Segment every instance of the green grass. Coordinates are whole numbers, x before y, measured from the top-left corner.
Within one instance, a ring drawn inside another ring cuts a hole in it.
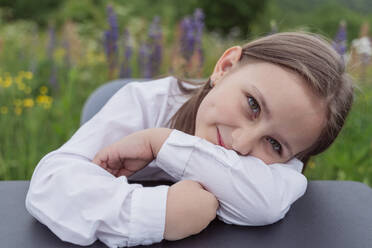
[[[312,159],[305,173],[308,178],[313,179],[349,180],[360,181],[372,186],[372,116],[371,112],[372,108],[372,86],[371,81],[362,85],[360,89],[356,91],[356,98],[354,104],[343,129],[334,143],[328,150]]]
[[[31,178],[33,170],[42,157],[49,152],[56,149],[66,142],[79,127],[81,110],[86,99],[96,88],[110,80],[107,66],[100,38],[101,30],[97,30],[97,37],[82,37],[77,34],[80,42],[71,45],[79,46],[81,53],[79,57],[72,53],[72,66],[67,66],[64,60],[65,51],[60,44],[54,50],[52,58],[47,56],[48,38],[45,32],[34,33],[35,29],[32,24],[25,22],[4,25],[0,30],[0,148],[0,180],[22,180]],[[212,62],[217,60],[218,56],[228,45],[219,43],[214,50],[219,52],[206,57],[203,72],[204,76],[208,75]],[[164,61],[160,73],[163,77],[168,74],[172,47],[168,45],[164,52]],[[58,86],[54,87],[49,83],[50,75],[54,65],[57,69]],[[140,77],[136,59],[132,59],[133,77]],[[40,102],[40,96],[52,99],[51,103]],[[24,100],[33,102],[33,106],[26,107]],[[32,78],[23,76],[33,69]],[[205,37],[207,43],[214,42],[213,38]],[[13,83],[6,82],[9,78]]]
[[[27,23],[17,23],[3,26],[0,30],[0,37],[3,37],[0,52],[0,76],[1,80],[0,93],[0,180],[20,180],[30,179],[33,171],[38,162],[44,155],[65,143],[79,127],[81,109],[88,96],[98,87],[109,80],[107,66],[103,58],[103,51],[98,38],[80,37],[80,45],[83,52],[69,68],[64,62],[64,50],[58,46],[52,58],[48,58],[46,50],[48,40],[44,32],[35,37],[32,27]],[[363,182],[372,186],[372,116],[370,112],[372,108],[372,81],[368,81],[361,85],[361,89],[356,95],[356,100],[345,126],[335,143],[324,153],[312,159],[305,173],[309,179],[352,180]],[[207,77],[212,70],[216,61],[223,51],[235,42],[220,40],[207,34],[204,38],[204,44],[206,57],[202,77]],[[165,61],[162,67],[161,75],[166,75],[169,67],[170,61],[171,48],[168,43],[165,53]],[[53,67],[53,62],[57,69],[58,87],[54,88],[49,85],[50,72]],[[33,78],[21,76],[16,83],[17,76],[22,75],[21,71],[30,71],[34,67]],[[38,101],[39,96],[49,96],[52,100],[51,105]],[[136,61],[132,61],[134,77],[139,77]],[[4,87],[7,75],[12,79],[12,86]],[[33,106],[25,107],[24,99],[33,99]],[[371,67],[368,72],[367,78],[371,78],[372,72]],[[42,90],[42,86],[47,87],[48,92]]]

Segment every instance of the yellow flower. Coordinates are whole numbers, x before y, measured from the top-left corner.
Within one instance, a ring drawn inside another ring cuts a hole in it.
[[[22,76],[18,75],[15,79],[15,81],[18,85],[23,83],[22,80]]]
[[[1,114],[7,114],[8,112],[8,107],[4,106],[3,105],[0,109]]]
[[[9,76],[8,75],[5,79],[5,81],[3,83],[3,87],[6,88],[10,87],[12,84],[12,78]]]
[[[37,95],[36,101],[38,104],[42,104],[44,101],[44,96],[43,95],[39,95],[38,97]]]
[[[16,115],[18,115],[22,114],[22,108],[20,107],[16,107],[15,110]]]
[[[313,169],[314,167],[315,169],[316,164],[312,161],[309,161],[309,167]]]
[[[50,108],[53,100],[52,97],[51,97],[44,95],[39,95],[36,100],[37,103],[47,109]]]
[[[34,106],[34,102],[32,98],[27,98],[25,99],[24,99],[23,103],[24,107],[29,108],[33,107]]]
[[[42,86],[42,88],[41,86],[39,90],[42,95],[43,95],[47,94],[48,90],[49,89],[45,86]]]
[[[25,84],[23,83],[19,84],[18,85],[18,89],[20,90],[24,90],[25,88]]]
[[[26,72],[24,72],[24,77],[29,80],[30,80],[34,77],[33,76],[32,72],[28,71]]]
[[[48,96],[43,95],[39,95],[36,100],[38,104],[39,102],[40,104],[45,102],[46,101],[46,97]]]

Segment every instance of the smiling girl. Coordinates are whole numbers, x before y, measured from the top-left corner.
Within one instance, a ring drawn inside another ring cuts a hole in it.
[[[292,203],[304,194],[308,182],[302,173],[309,157],[318,154],[330,146],[340,132],[353,101],[353,88],[341,58],[324,39],[316,35],[301,33],[279,33],[250,42],[243,46],[230,47],[219,59],[208,81],[201,84],[187,83],[170,77],[143,83],[133,82],[120,89],[96,115],[79,129],[70,140],[59,149],[48,154],[40,161],[34,172],[26,200],[26,207],[33,216],[46,225],[63,240],[82,245],[88,245],[98,239],[111,247],[158,243],[164,238],[168,240],[176,240],[201,232],[216,216],[225,223],[241,225],[267,225],[282,219],[288,211]],[[129,184],[127,180],[168,180],[176,183],[171,186],[144,187],[139,184]]]

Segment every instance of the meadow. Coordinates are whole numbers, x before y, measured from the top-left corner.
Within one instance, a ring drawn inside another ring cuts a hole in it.
[[[200,38],[200,47],[203,56],[195,50],[194,56],[182,59],[182,50],[177,37],[179,31],[164,27],[162,43],[151,43],[154,47],[161,44],[161,64],[150,73],[141,64],[141,52],[143,47],[136,36],[118,41],[114,51],[112,44],[107,46],[102,39],[102,33],[106,30],[97,30],[94,34],[84,35],[84,26],[72,23],[67,24],[57,31],[52,27],[46,30],[39,30],[33,23],[22,21],[1,25],[0,32],[0,180],[29,180],[36,165],[44,155],[65,143],[79,127],[81,110],[86,99],[99,86],[111,80],[121,77],[139,78],[144,77],[161,77],[170,73],[191,78],[209,77],[215,63],[224,50],[233,44],[244,44],[245,41],[234,39],[224,39],[213,33],[204,33]],[[304,174],[311,180],[351,180],[363,182],[372,186],[372,117],[372,65],[368,65],[366,79],[360,80],[357,67],[350,68],[350,73],[354,76],[358,89],[355,95],[355,103],[344,128],[335,143],[323,154],[311,159]],[[113,32],[108,28],[105,32]]]

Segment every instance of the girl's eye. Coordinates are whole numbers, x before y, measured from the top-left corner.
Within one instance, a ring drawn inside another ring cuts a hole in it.
[[[267,139],[267,140],[271,145],[274,151],[278,153],[280,156],[282,152],[282,148],[279,142],[274,139],[270,137],[265,138]]]
[[[248,103],[255,116],[260,112],[260,107],[258,103],[255,98],[254,98],[250,96],[248,98]]]

